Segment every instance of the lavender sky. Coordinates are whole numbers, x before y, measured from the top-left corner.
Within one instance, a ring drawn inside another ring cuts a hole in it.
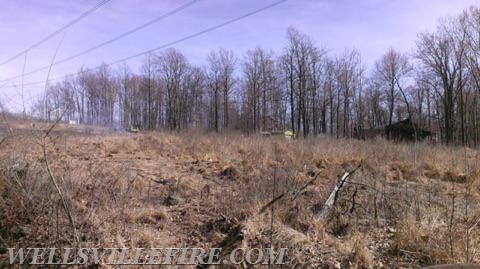
[[[174,46],[183,52],[192,63],[202,65],[210,51],[221,47],[233,50],[241,61],[246,51],[257,46],[271,49],[280,54],[285,45],[286,28],[293,26],[311,37],[318,46],[326,48],[331,55],[341,54],[346,48],[355,48],[361,52],[364,64],[368,68],[390,47],[410,54],[414,48],[418,33],[434,30],[440,18],[455,15],[472,5],[480,5],[480,0],[291,0],[278,6],[210,33]],[[202,0],[179,13],[161,21],[126,38],[69,62],[53,67],[50,78],[76,72],[82,67],[94,67],[104,62],[108,63],[173,41],[274,2],[276,0]],[[2,0],[0,7],[0,63],[56,30],[96,4],[100,0]],[[114,37],[175,8],[189,0],[113,0],[67,30],[57,55],[57,59],[62,59]],[[61,34],[29,52],[26,58],[25,72],[48,65],[63,35]],[[21,80],[17,79],[0,89],[0,101],[12,110],[18,110],[22,103],[21,90],[12,84],[21,85]],[[21,74],[25,58],[21,57],[0,68],[0,80]],[[23,95],[27,106],[43,92],[43,85],[24,86]],[[45,80],[47,71],[24,77],[24,84]],[[142,57],[127,62],[133,71],[138,71]]]

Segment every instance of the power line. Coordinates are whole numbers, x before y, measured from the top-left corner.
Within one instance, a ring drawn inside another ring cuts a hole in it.
[[[58,77],[53,78],[49,81],[54,81],[69,77],[78,75],[94,70],[98,69],[104,66],[109,66],[118,64],[141,56],[146,55],[159,50],[164,49],[177,44],[211,32],[236,22],[259,13],[279,5],[290,0],[280,0],[249,12],[219,24],[210,27],[195,33],[191,34],[179,39],[145,51],[105,64],[100,65],[89,69],[80,71],[72,74],[63,75]],[[39,81],[23,84],[26,86],[37,85],[46,83],[44,81]]]
[[[4,61],[0,63],[0,67],[16,59],[22,55],[35,48],[47,41],[78,22],[92,13],[104,5],[111,1],[112,0],[102,0],[90,9],[86,11],[76,18],[68,23],[57,30],[48,35],[39,41],[30,46],[22,51]]]
[[[40,97],[31,95],[35,91],[31,91],[23,92],[23,97],[17,90],[12,96],[5,95],[2,97],[2,101],[0,101],[0,111],[2,107],[6,108],[12,104],[18,107],[19,107],[23,106],[19,103],[13,98],[17,97],[21,97],[23,103],[29,103]],[[29,94],[30,98],[25,99],[25,93]],[[18,89],[17,85],[12,85],[12,88]]]
[[[41,67],[37,69],[2,80],[0,82],[13,80],[14,79],[19,78],[43,71],[55,66],[72,60],[89,53],[100,48],[119,40],[132,34],[157,22],[161,20],[169,17],[185,9],[201,0],[192,0],[172,10],[141,25],[119,35],[111,39],[84,50],[78,53],[73,55],[54,62],[53,64]]]

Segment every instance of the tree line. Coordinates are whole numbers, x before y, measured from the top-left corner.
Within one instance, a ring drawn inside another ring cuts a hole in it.
[[[96,124],[120,128],[138,127],[147,130],[177,130],[197,128],[221,132],[231,130],[239,130],[250,133],[261,131],[291,130],[299,136],[326,134],[336,137],[352,137],[355,131],[381,127],[409,117],[421,127],[433,131],[447,144],[456,143],[476,146],[480,139],[480,8],[471,7],[459,15],[441,20],[435,31],[419,34],[413,52],[405,53],[390,49],[368,69],[362,61],[361,54],[355,49],[345,51],[339,55],[329,55],[326,49],[320,47],[307,35],[294,28],[287,29],[286,46],[279,52],[257,47],[240,56],[227,49],[214,50],[206,56],[206,65],[200,66],[192,65],[179,50],[171,49],[147,55],[143,60],[141,70],[135,73],[126,65],[116,69],[106,65],[94,70],[82,70],[78,73],[48,87],[44,95],[35,106],[35,113],[49,121],[60,115],[66,120],[75,120],[83,124]]]

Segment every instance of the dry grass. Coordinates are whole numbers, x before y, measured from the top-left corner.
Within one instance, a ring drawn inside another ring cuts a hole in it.
[[[287,141],[279,137],[266,138],[233,134],[225,135],[148,133],[135,135],[74,135],[60,131],[46,141],[52,171],[60,180],[79,234],[78,245],[88,247],[110,246],[123,247],[206,247],[215,245],[239,223],[245,223],[246,234],[242,244],[248,247],[288,247],[288,267],[315,268],[405,268],[442,263],[479,262],[479,227],[475,225],[480,215],[478,205],[480,188],[477,150],[420,144],[393,144],[383,140],[370,141],[336,140],[326,137]],[[71,226],[55,192],[50,183],[38,139],[34,132],[7,139],[0,147],[0,241],[11,247],[48,246],[66,247],[75,243]],[[341,175],[358,165],[364,159],[363,165],[339,196],[333,213],[326,220],[319,217],[324,202]],[[273,226],[271,222],[271,209],[258,216],[258,210],[276,195],[299,188],[318,173],[318,179],[295,200],[285,199],[273,206]]]

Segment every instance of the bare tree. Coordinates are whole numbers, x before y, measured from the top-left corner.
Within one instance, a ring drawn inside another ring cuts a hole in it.
[[[448,145],[454,141],[455,124],[454,120],[455,112],[455,101],[458,91],[462,84],[462,80],[463,56],[465,48],[463,40],[459,41],[454,39],[449,33],[448,29],[449,25],[441,25],[435,33],[425,33],[420,35],[417,45],[416,57],[420,60],[424,67],[436,75],[442,83],[442,91],[436,92],[442,101],[444,116],[445,141]]]
[[[214,124],[217,133],[220,129],[219,120],[220,122],[220,91],[223,95],[223,129],[229,129],[229,97],[235,82],[234,76],[236,61],[237,61],[232,51],[223,49],[219,49],[218,52],[212,51],[208,56],[207,60],[209,65],[208,70],[208,75],[209,85],[213,93],[214,117]]]
[[[398,94],[401,94],[406,105],[410,118],[411,115],[407,98],[403,88],[404,78],[408,76],[411,70],[411,67],[407,56],[398,52],[393,49],[391,49],[386,53],[375,63],[374,76],[380,86],[384,87],[386,94],[389,114],[388,121],[389,126],[393,123],[393,116],[395,109],[395,104]]]
[[[337,136],[340,136],[340,128],[342,131],[342,137],[350,137],[352,131],[350,127],[352,116],[351,104],[357,90],[359,89],[361,80],[362,70],[360,53],[354,49],[350,51],[345,51],[341,56],[336,59],[335,68],[335,76],[337,91],[337,106],[336,110],[337,124]],[[340,127],[340,101],[343,101],[342,117],[343,121]]]
[[[242,70],[244,75],[245,99],[246,102],[245,111],[246,120],[251,123],[246,127],[250,130],[256,131],[260,129],[265,130],[278,128],[278,122],[282,116],[278,106],[282,101],[282,95],[278,90],[278,74],[273,56],[273,52],[257,47],[256,49],[248,51],[246,55]]]
[[[59,111],[67,111],[63,116],[63,120],[76,119],[81,123],[128,127],[137,126],[148,129],[167,128],[173,130],[189,128],[209,128],[218,132],[240,128],[247,131],[291,129],[296,135],[306,137],[311,134],[328,133],[332,136],[349,137],[365,128],[381,128],[407,115],[422,126],[440,133],[446,143],[456,142],[478,144],[480,138],[480,9],[472,7],[456,17],[448,18],[440,22],[438,29],[432,33],[424,33],[419,36],[413,59],[393,49],[388,50],[375,64],[369,77],[366,76],[360,53],[354,49],[346,50],[341,55],[329,56],[324,49],[317,47],[310,37],[294,28],[287,29],[286,46],[278,58],[273,51],[257,47],[247,52],[240,66],[242,71],[236,74],[237,60],[232,51],[221,49],[212,52],[208,55],[206,68],[191,65],[182,53],[174,49],[168,49],[158,55],[152,54],[146,57],[138,74],[124,66],[119,72],[112,72],[109,66],[105,65],[93,70],[80,70],[77,76],[72,76],[56,84],[47,87],[40,109],[46,119],[56,118]],[[414,64],[416,72],[411,72]]]
[[[183,101],[182,98],[184,97],[183,90],[184,92],[183,84],[189,69],[189,65],[184,55],[180,52],[174,49],[170,49],[159,55],[157,65],[161,80],[166,90],[166,120],[168,128],[172,130],[179,129],[180,127],[180,121],[181,113],[183,113],[181,105]]]

